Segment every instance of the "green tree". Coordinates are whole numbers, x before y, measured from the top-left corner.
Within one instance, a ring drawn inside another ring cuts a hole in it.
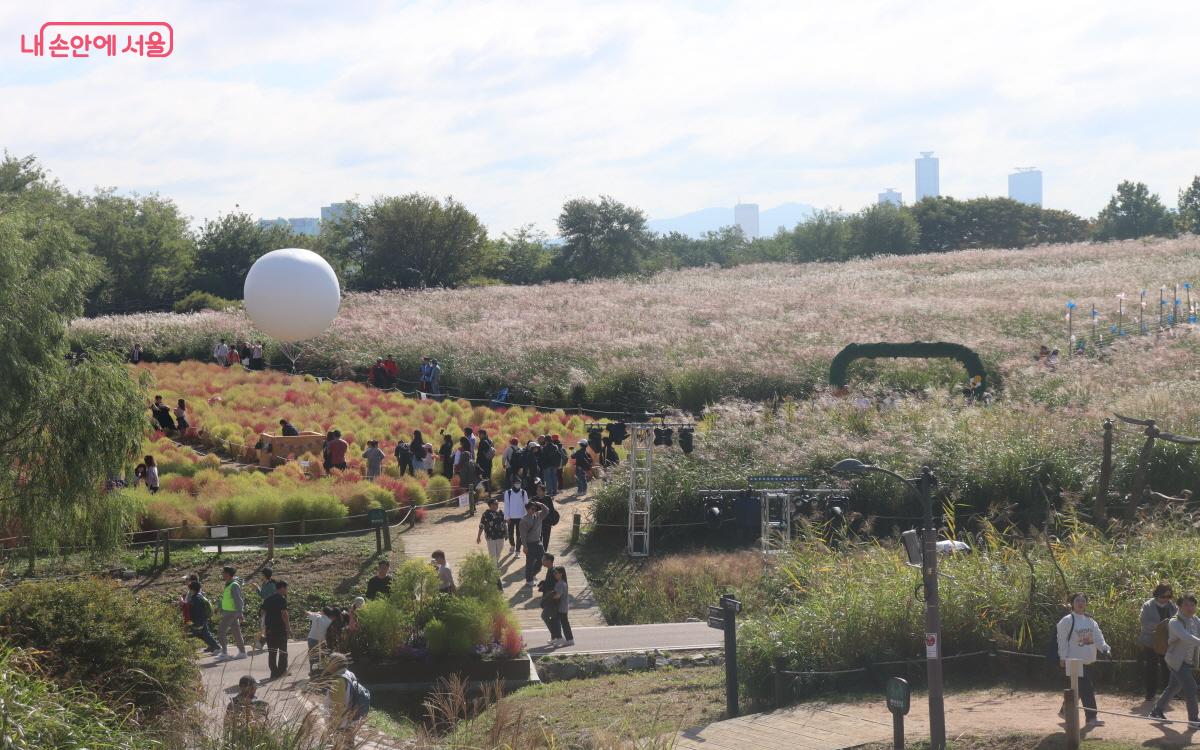
[[[1177,226],[1180,232],[1196,234],[1200,234],[1200,176],[1196,176],[1187,188],[1180,190],[1178,197]]]
[[[576,199],[566,201],[557,222],[563,245],[560,252],[564,269],[573,277],[581,280],[607,277],[639,272],[653,252],[653,236],[646,227],[646,217],[641,210],[625,205],[608,196],[601,196],[600,200]]]
[[[197,236],[194,272],[189,283],[190,289],[206,292],[225,299],[242,299],[245,277],[255,260],[267,253],[280,248],[304,246],[307,239],[294,235],[289,227],[277,226],[261,227],[249,214],[234,212],[205,223]]]
[[[849,217],[838,211],[825,209],[818,211],[784,235],[790,248],[790,260],[798,262],[824,261],[845,259],[849,254],[850,225]]]
[[[526,225],[512,232],[506,233],[493,243],[492,267],[485,274],[509,284],[536,284],[553,278],[556,251],[546,235],[531,225]]]
[[[850,219],[848,248],[852,256],[863,257],[880,254],[909,254],[917,249],[919,238],[919,231],[916,221],[909,212],[901,207],[888,203],[871,205],[856,214]]]
[[[136,517],[133,501],[118,493],[104,494],[105,479],[122,474],[126,463],[137,452],[146,423],[144,390],[118,361],[99,355],[74,363],[67,361],[66,333],[69,322],[81,313],[85,294],[97,277],[99,263],[81,251],[85,245],[64,222],[19,210],[0,213],[0,334],[6,344],[0,361],[0,497],[0,518],[18,533],[30,537],[30,550],[87,545],[110,549],[120,543]]]
[[[1123,181],[1118,186],[1116,192],[1097,217],[1095,229],[1095,237],[1100,240],[1137,238],[1147,236],[1171,236],[1174,232],[1174,223],[1170,213],[1156,194],[1151,193],[1146,185],[1140,182]]]
[[[370,291],[398,287],[455,286],[474,276],[487,265],[487,232],[476,215],[451,197],[441,201],[431,196],[412,193],[402,196],[382,197],[354,211],[352,216],[323,230],[319,245],[333,256],[351,288]]]
[[[154,195],[126,197],[117,195],[114,189],[104,189],[85,199],[75,222],[76,229],[87,241],[86,250],[103,261],[104,274],[88,296],[88,314],[105,311],[130,311],[166,308],[186,292],[186,283],[191,274],[194,255],[194,241],[190,234],[187,221],[172,201]]]

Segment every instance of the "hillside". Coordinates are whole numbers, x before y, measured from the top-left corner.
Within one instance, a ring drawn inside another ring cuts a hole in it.
[[[1103,312],[1102,326],[1116,324],[1117,293],[1127,293],[1126,313],[1133,316],[1139,289],[1150,289],[1149,319],[1157,314],[1157,289],[1200,277],[1200,237],[1188,236],[1179,239],[1047,246],[1018,250],[981,250],[802,265],[760,264],[724,270],[700,269],[664,273],[647,279],[348,295],[333,327],[308,345],[300,367],[317,370],[367,366],[375,357],[391,352],[410,373],[424,353],[442,359],[448,387],[476,396],[503,384],[529,387],[549,402],[628,403],[640,397],[692,406],[710,396],[766,397],[773,393],[805,395],[822,382],[829,359],[846,343],[868,341],[953,340],[977,348],[986,361],[1004,370],[1027,360],[1042,344],[1066,350],[1065,302],[1077,302],[1078,325],[1086,329],[1092,302]],[[206,357],[215,339],[254,336],[248,320],[239,312],[188,315],[147,314],[78,320],[71,329],[77,346],[117,346],[124,349],[139,340],[157,358]]]

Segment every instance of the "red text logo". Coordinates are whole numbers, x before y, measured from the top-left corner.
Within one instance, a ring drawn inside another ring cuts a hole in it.
[[[31,39],[21,34],[21,53],[39,57],[62,58],[114,57],[118,55],[132,55],[151,58],[163,58],[171,55],[174,47],[173,26],[163,21],[142,22],[138,21],[78,21],[74,22],[46,22]]]

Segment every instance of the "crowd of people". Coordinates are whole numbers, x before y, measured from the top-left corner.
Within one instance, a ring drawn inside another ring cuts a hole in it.
[[[1164,720],[1171,700],[1182,694],[1187,710],[1189,728],[1200,729],[1200,713],[1197,684],[1194,671],[1200,664],[1200,618],[1196,617],[1197,598],[1190,594],[1180,596],[1176,605],[1172,585],[1161,582],[1140,608],[1138,635],[1136,641],[1142,666],[1146,702],[1154,701],[1149,718]],[[1071,611],[1057,622],[1055,632],[1059,665],[1066,668],[1068,658],[1081,660],[1083,670],[1078,679],[1079,697],[1084,707],[1086,723],[1090,726],[1102,725],[1088,668],[1101,655],[1111,656],[1111,649],[1095,619],[1087,611],[1088,600],[1086,594],[1074,593],[1067,599]]]

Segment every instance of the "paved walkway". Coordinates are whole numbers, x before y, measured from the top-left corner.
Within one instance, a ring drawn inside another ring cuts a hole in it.
[[[532,655],[536,656],[548,653],[571,654],[624,653],[643,650],[703,650],[723,648],[723,632],[708,627],[706,623],[673,623],[619,626],[573,627],[576,646],[549,649],[549,635],[545,628],[526,630],[524,634],[527,648]]]
[[[880,699],[850,704],[811,703],[719,722],[679,733],[673,747],[677,750],[809,750],[842,750],[873,742],[892,741],[891,717]],[[951,690],[946,697],[946,735],[952,744],[955,737],[1026,733],[1038,737],[1065,734],[1065,723],[1057,714],[1062,705],[1062,693],[1021,691],[1000,688],[959,692]],[[1106,725],[1083,730],[1083,738],[1133,743],[1162,748],[1200,748],[1200,731],[1187,729],[1186,722],[1161,723],[1148,720],[1149,703],[1123,696],[1105,696],[1102,690],[1098,700]],[[905,737],[910,744],[928,739],[928,706],[924,694],[913,693],[910,712],[905,721]],[[1172,703],[1168,718],[1187,719],[1181,702]]]
[[[469,553],[480,551],[486,553],[486,543],[475,544],[480,515],[486,506],[479,502],[477,516],[468,516],[466,509],[444,508],[430,510],[424,520],[402,536],[405,555],[426,561],[436,548],[445,551],[448,564],[457,576],[458,564]],[[580,513],[586,524],[590,511],[591,501],[577,499],[573,488],[560,493],[556,505],[562,519],[552,530],[549,551],[556,555],[555,563],[566,567],[570,593],[570,621],[574,629],[590,626],[602,626],[606,623],[596,603],[590,586],[569,544],[573,514]],[[528,642],[539,632],[544,633],[545,627],[541,619],[540,595],[535,588],[524,587],[524,557],[510,553],[506,544],[506,552],[500,563],[504,592],[515,612]]]

